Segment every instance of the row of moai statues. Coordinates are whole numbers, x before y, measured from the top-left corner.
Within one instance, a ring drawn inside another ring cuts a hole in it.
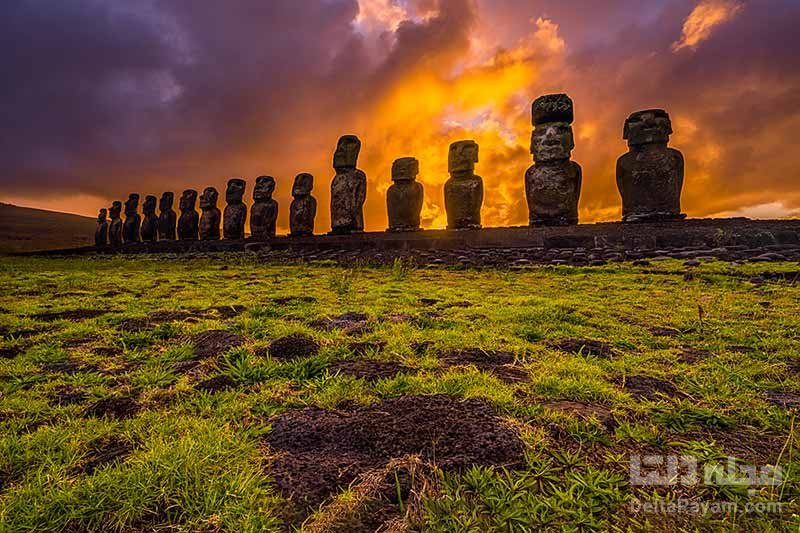
[[[155,196],[147,196],[143,204],[143,218],[138,214],[139,194],[131,194],[124,207],[125,221],[121,220],[122,202],[114,202],[109,211],[100,209],[96,239],[97,246],[156,240],[208,240],[244,238],[247,209],[243,201],[247,182],[235,177],[228,182],[224,214],[217,208],[218,192],[213,186],[206,188],[200,198],[201,217],[196,211],[197,190],[185,190],[180,199],[180,218],[173,210],[174,193],[164,193],[159,201]],[[680,151],[667,147],[672,128],[669,116],[663,109],[634,112],[625,122],[623,136],[630,150],[617,161],[616,179],[623,203],[623,222],[646,222],[684,219],[680,205],[684,174],[684,160]],[[524,175],[530,226],[560,226],[577,224],[583,169],[570,158],[575,145],[573,130],[574,108],[572,100],[565,93],[539,97],[533,102],[531,150],[534,162]],[[481,229],[481,212],[484,196],[483,179],[474,172],[479,159],[479,145],[470,140],[450,144],[448,162],[449,178],[443,187],[448,229]],[[331,184],[331,235],[350,234],[364,232],[363,208],[367,191],[367,175],[356,167],[362,143],[355,135],[340,137],[333,159],[335,175]],[[416,181],[420,164],[413,156],[395,160],[392,169],[392,186],[387,190],[388,232],[419,232],[424,196],[423,185]],[[277,182],[270,175],[256,178],[250,218],[251,233],[254,238],[267,239],[275,236],[278,204],[272,197]],[[295,178],[290,209],[290,235],[295,236],[313,235],[317,200],[312,196],[314,177],[304,172]],[[161,213],[156,214],[157,202]]]

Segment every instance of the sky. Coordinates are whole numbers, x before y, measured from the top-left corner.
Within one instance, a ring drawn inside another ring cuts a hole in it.
[[[691,217],[748,216],[756,218],[800,217],[800,36],[800,2],[792,0],[336,0],[11,0],[0,5],[0,123],[0,201],[93,216],[102,208],[134,191],[143,195],[216,186],[222,193],[229,177],[246,178],[249,198],[257,175],[276,177],[280,230],[287,229],[292,179],[300,172],[312,172],[319,206],[316,231],[329,230],[329,186],[334,174],[331,161],[338,137],[357,134],[363,143],[359,166],[368,176],[365,228],[379,232],[387,227],[385,199],[393,159],[412,155],[420,160],[419,180],[424,186],[423,228],[444,228],[443,185],[447,178],[447,148],[452,141],[474,138],[481,147],[476,173],[483,177],[485,189],[483,216],[485,226],[523,225],[528,220],[523,177],[530,164],[530,103],[539,95],[565,91],[575,100],[575,160],[584,167],[581,222],[619,220],[622,210],[614,176],[616,159],[628,150],[621,136],[624,119],[635,110],[664,107],[671,115],[675,132],[670,144],[684,153],[687,163],[682,207]]]

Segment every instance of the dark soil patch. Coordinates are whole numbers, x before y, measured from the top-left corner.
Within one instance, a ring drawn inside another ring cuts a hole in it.
[[[768,391],[765,395],[766,401],[771,404],[787,409],[800,409],[800,394],[791,392],[777,391]]]
[[[596,419],[601,423],[609,430],[613,430],[618,425],[610,410],[599,405],[580,401],[562,400],[546,401],[541,404],[549,409],[573,415],[583,420]]]
[[[491,373],[506,383],[515,383],[529,380],[529,375],[524,369],[514,366],[516,358],[513,353],[501,351],[489,351],[474,348],[470,349],[459,350],[442,355],[440,359],[448,366],[474,366],[479,370]]]
[[[411,344],[411,348],[414,353],[419,356],[425,355],[428,351],[431,348],[436,344],[432,341],[422,341],[420,342],[414,342]]]
[[[277,297],[270,300],[274,303],[278,305],[287,305],[308,304],[317,303],[317,298],[310,296],[288,296],[284,297]]]
[[[471,308],[474,304],[468,301],[459,301],[457,302],[453,302],[443,303],[438,306],[442,309],[455,308]]]
[[[270,357],[280,360],[285,360],[289,361],[314,356],[319,352],[320,346],[312,337],[302,334],[296,334],[274,340],[269,346],[267,350]]]
[[[680,330],[673,328],[654,326],[647,328],[650,333],[654,336],[659,337],[676,337],[682,334]]]
[[[226,390],[231,390],[237,387],[237,383],[232,378],[226,375],[219,375],[196,384],[194,389],[210,393],[214,393]]]
[[[84,372],[100,372],[100,368],[95,365],[87,365],[70,360],[60,362],[50,363],[43,366],[43,371],[51,373],[59,373],[69,375],[73,375]]]
[[[116,437],[111,437],[99,441],[92,444],[92,448],[83,461],[77,472],[88,475],[92,475],[97,470],[102,467],[124,461],[135,448],[131,443]]]
[[[45,312],[32,315],[32,318],[46,322],[53,322],[59,320],[81,321],[96,318],[109,313],[105,310],[81,309],[56,312]]]
[[[155,328],[160,325],[174,322],[183,321],[192,318],[204,318],[204,315],[185,311],[157,311],[149,314],[145,317],[137,317],[126,319],[119,323],[117,327],[118,330],[129,333],[137,333],[147,331]]]
[[[246,341],[245,337],[241,335],[222,330],[212,330],[191,336],[185,339],[194,349],[195,357],[199,359],[211,358],[215,358],[233,349],[243,345]]]
[[[329,374],[341,374],[370,382],[374,382],[384,379],[391,379],[402,373],[412,373],[416,371],[398,363],[368,359],[349,359],[334,363],[328,368]]]
[[[280,490],[288,497],[314,508],[331,495],[346,487],[361,474],[371,469],[383,467],[392,459],[417,454],[425,461],[436,465],[446,471],[460,471],[472,465],[495,465],[514,466],[521,463],[524,448],[517,432],[499,418],[490,404],[482,400],[472,399],[462,402],[447,396],[407,396],[384,401],[379,404],[342,411],[330,411],[314,408],[286,412],[272,420],[272,431],[266,439],[273,451],[282,452],[272,463],[271,472]]]
[[[131,397],[108,397],[100,400],[91,405],[86,411],[85,416],[88,417],[100,418],[104,417],[117,419],[119,420],[133,418],[140,411],[141,407],[135,399]]]
[[[661,399],[665,396],[670,398],[681,397],[685,396],[672,383],[653,377],[637,375],[627,376],[624,381],[620,380],[623,390],[629,393],[636,398],[654,401]]]
[[[784,448],[790,436],[771,433],[758,433],[748,430],[716,431],[697,431],[681,434],[681,438],[686,438],[690,440],[711,442],[712,441],[726,453],[752,465],[776,465],[783,452],[786,461],[786,452]]]
[[[373,325],[366,314],[358,313],[346,313],[337,317],[323,319],[314,321],[310,324],[313,328],[325,331],[330,331],[339,330],[348,335],[362,335],[373,330]]]
[[[5,347],[0,349],[0,359],[13,359],[19,355],[22,351],[17,347]]]
[[[188,373],[196,368],[200,366],[200,362],[196,360],[186,360],[177,362],[172,365],[172,369],[176,372],[180,374],[184,374]]]
[[[683,363],[692,364],[700,362],[708,358],[712,355],[710,351],[688,347],[683,347],[678,355],[679,360]]]
[[[611,345],[601,341],[586,339],[565,339],[551,344],[551,347],[563,352],[586,356],[604,358],[609,359],[616,355],[616,349]]]
[[[60,406],[65,406],[79,404],[85,401],[88,397],[85,392],[68,385],[64,385],[57,388],[51,397],[51,403]]]
[[[237,317],[244,313],[247,309],[247,307],[240,305],[230,305],[226,306],[221,306],[210,308],[215,311],[224,319],[229,319]]]
[[[122,348],[116,347],[101,346],[92,348],[92,351],[94,354],[106,357],[114,357],[122,355],[123,352]]]
[[[374,342],[356,342],[348,345],[348,349],[354,354],[360,356],[364,356],[371,352],[380,352],[384,350],[388,344],[386,341],[376,341]]]

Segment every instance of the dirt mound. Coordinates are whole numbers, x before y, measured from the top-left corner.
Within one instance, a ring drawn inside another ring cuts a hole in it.
[[[384,401],[378,404],[341,411],[329,411],[313,408],[287,412],[271,420],[273,429],[266,439],[273,450],[281,453],[272,462],[271,472],[284,495],[314,507],[334,493],[347,486],[361,474],[371,469],[384,467],[391,459],[414,455],[447,471],[461,470],[471,465],[517,465],[522,459],[523,445],[517,432],[500,419],[491,405],[481,399],[472,399],[461,402],[450,396],[408,396]]]
[[[53,322],[59,320],[63,320],[78,321],[92,319],[106,314],[109,312],[104,310],[80,309],[72,310],[56,312],[45,312],[32,315],[32,318],[46,322]]]
[[[61,406],[65,406],[78,404],[84,402],[88,397],[86,393],[69,385],[64,385],[57,388],[51,396],[51,402],[56,405]]]
[[[606,358],[610,358],[614,356],[616,352],[613,346],[607,343],[601,341],[586,339],[565,339],[551,344],[552,347],[562,352],[595,357]]]
[[[123,419],[134,418],[141,408],[137,401],[131,397],[108,397],[100,400],[91,405],[86,411],[85,416],[98,418],[105,417],[121,420]]]
[[[272,298],[272,302],[278,305],[287,305],[306,304],[317,303],[317,298],[310,296],[286,296],[284,297],[278,297]]]
[[[791,392],[775,391],[768,391],[765,396],[768,403],[787,409],[800,409],[800,394]]]
[[[340,330],[349,335],[361,335],[370,332],[373,328],[373,324],[370,323],[368,315],[361,313],[350,312],[336,317],[330,317],[314,321],[310,324],[312,328],[328,331]]]
[[[202,318],[203,315],[182,311],[157,311],[149,314],[145,317],[138,317],[126,319],[118,324],[117,329],[124,332],[135,333],[146,331],[154,328],[162,324],[186,320],[190,318]]]
[[[12,347],[5,347],[0,349],[0,359],[13,359],[18,356],[21,352],[20,348]]]
[[[285,360],[289,361],[314,356],[319,352],[320,346],[314,339],[307,335],[301,334],[295,334],[274,340],[269,346],[267,350],[270,357],[280,360]]]
[[[84,459],[78,471],[87,475],[92,475],[97,469],[110,464],[115,464],[125,460],[130,454],[134,448],[132,444],[117,437],[112,437],[93,443],[91,452]]]
[[[697,363],[702,361],[708,358],[712,355],[709,351],[702,349],[698,349],[691,347],[684,347],[678,355],[679,360],[684,363],[691,364]]]
[[[184,339],[194,347],[195,357],[199,359],[214,358],[242,345],[247,341],[244,336],[221,330],[210,330]]]
[[[215,311],[219,314],[221,318],[226,319],[230,319],[239,316],[244,313],[247,309],[247,307],[240,305],[230,305],[226,306],[222,306],[212,307],[211,310]]]
[[[398,363],[374,360],[370,359],[347,359],[349,360],[339,361],[330,366],[328,370],[330,374],[334,374],[338,373],[371,382],[378,381],[382,379],[391,379],[402,373],[414,373],[416,371]]]
[[[680,397],[685,396],[672,383],[656,378],[647,376],[635,375],[626,377],[622,384],[623,390],[637,398],[655,401],[661,399],[665,396],[671,398]]]
[[[232,378],[226,375],[218,375],[195,385],[195,389],[209,393],[213,393],[225,390],[230,390],[236,388],[237,384]]]
[[[514,366],[516,358],[513,353],[502,351],[488,351],[476,348],[459,350],[442,355],[440,358],[447,366],[474,366],[479,370],[491,373],[498,377],[502,381],[509,383],[521,382],[529,380],[529,375],[524,369]]]
[[[45,364],[42,369],[47,372],[52,373],[60,373],[68,375],[73,375],[84,372],[100,372],[100,368],[95,365],[88,365],[70,360],[60,362]]]

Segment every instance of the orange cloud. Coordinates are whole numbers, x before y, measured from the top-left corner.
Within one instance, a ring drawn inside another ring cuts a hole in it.
[[[710,37],[715,28],[731,19],[743,9],[744,5],[736,0],[703,0],[694,9],[684,23],[682,37],[672,45],[672,51],[677,52],[686,48],[694,50],[704,41]]]

